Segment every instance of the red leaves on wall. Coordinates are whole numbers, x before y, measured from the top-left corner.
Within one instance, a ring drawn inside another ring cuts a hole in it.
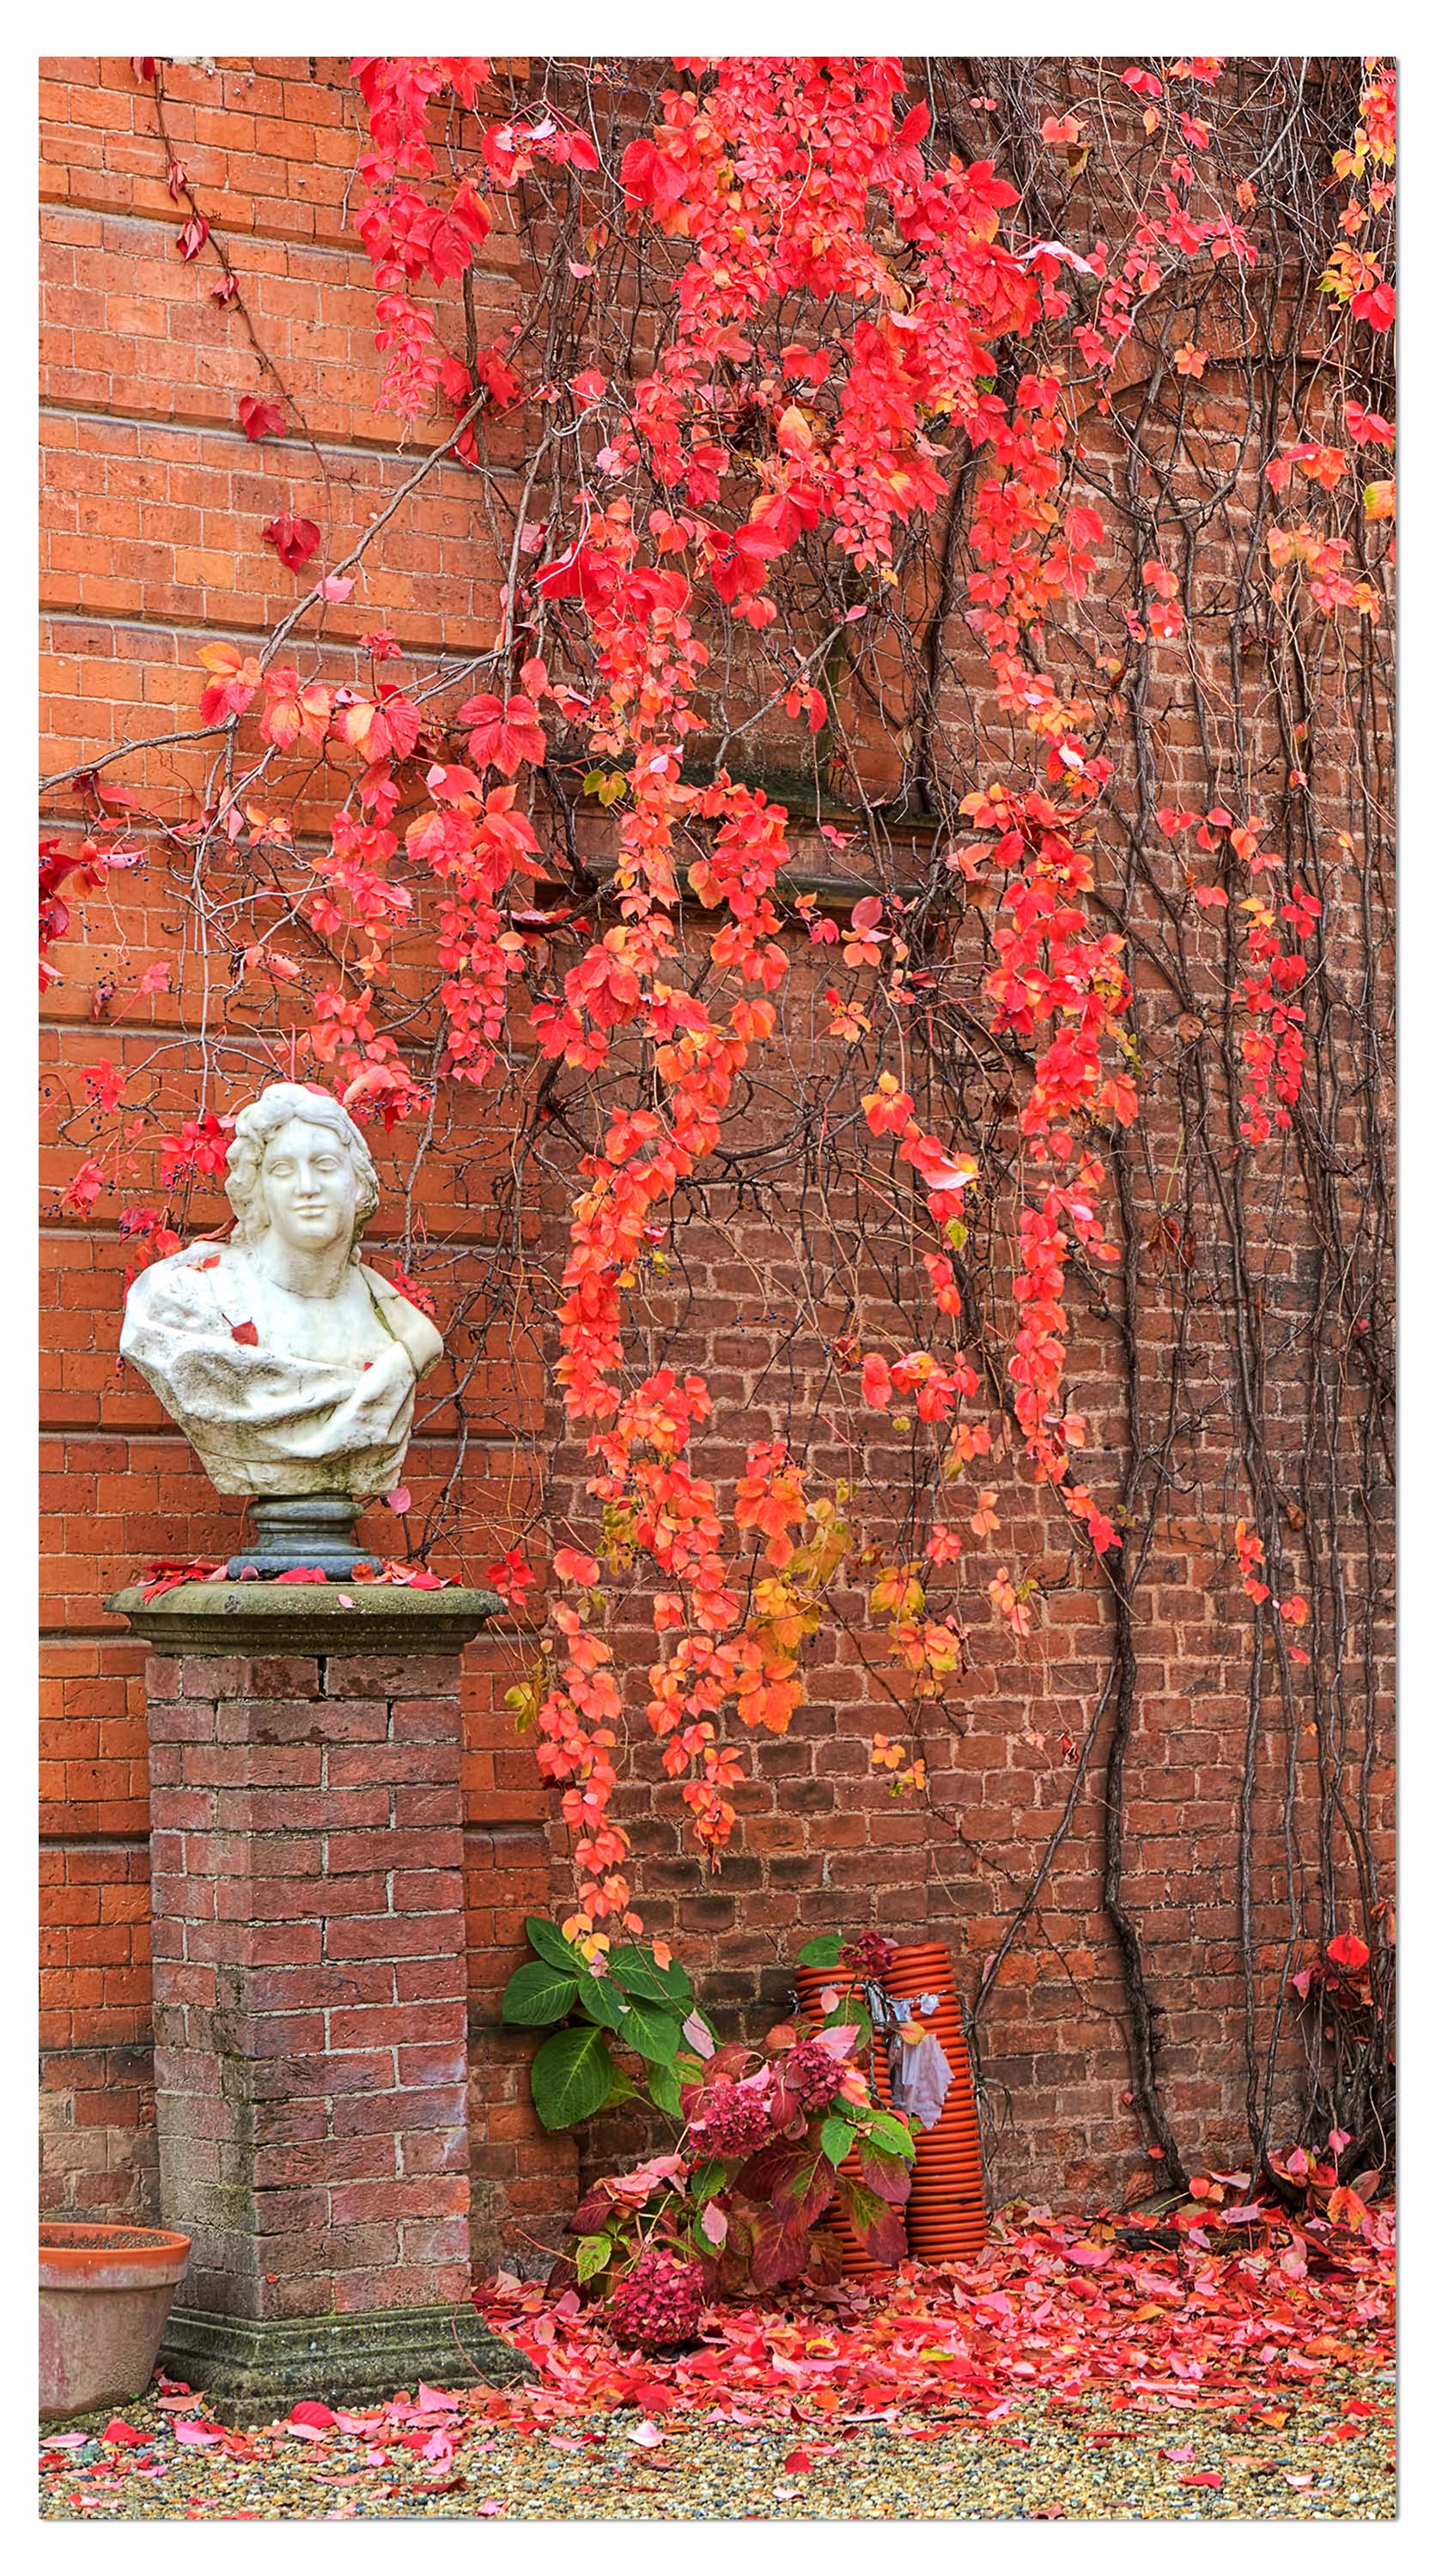
[[[482,693],[469,699],[458,709],[457,722],[469,726],[468,747],[472,758],[482,767],[491,763],[502,769],[505,775],[512,778],[523,763],[542,764],[546,751],[546,740],[537,710],[527,696],[515,695],[504,701],[491,693]]]
[[[253,395],[240,397],[238,408],[238,418],[247,438],[256,442],[271,438],[284,437],[287,433],[287,423],[282,409],[273,400]]]
[[[316,523],[305,517],[283,514],[268,522],[261,529],[262,541],[273,546],[281,561],[291,570],[300,570],[318,548],[322,534]]]
[[[1105,1138],[1139,1114],[1124,930],[1094,906],[1093,846],[1110,804],[1105,722],[1045,644],[1048,626],[1094,598],[1104,522],[1075,475],[1075,389],[1114,367],[1140,303],[1186,263],[1250,265],[1254,246],[1202,177],[1214,117],[1177,111],[1176,82],[1217,83],[1219,62],[1128,68],[1125,87],[1180,148],[1124,243],[1025,239],[1015,190],[995,164],[937,152],[894,58],[728,57],[682,63],[649,133],[629,145],[609,217],[672,239],[672,301],[636,382],[613,357],[533,389],[582,454],[583,488],[518,529],[481,688],[459,706],[207,645],[204,721],[256,720],[266,752],[354,767],[301,914],[320,939],[356,939],[295,1042],[356,1109],[392,1120],[429,1101],[432,1080],[482,1085],[511,1044],[510,995],[521,991],[541,1058],[580,1077],[643,1062],[642,1101],[601,1115],[579,1168],[555,1310],[563,1401],[587,1448],[605,1550],[558,1552],[580,1598],[558,1600],[537,1713],[541,1765],[575,1827],[584,1938],[632,1917],[624,1832],[610,1814],[622,1693],[590,1594],[606,1563],[652,1570],[657,1639],[646,1713],[705,1850],[716,1858],[732,1828],[739,1764],[723,1724],[782,1730],[803,1699],[802,1648],[822,1620],[840,1516],[799,1459],[754,1448],[731,1515],[702,1469],[707,1385],[630,1365],[625,1303],[769,1048],[783,983],[788,814],[726,770],[690,776],[685,756],[706,721],[707,635],[774,619],[776,569],[808,540],[837,551],[872,597],[847,610],[859,622],[895,581],[902,533],[949,492],[957,443],[972,465],[970,566],[961,605],[1016,746],[1009,773],[971,791],[947,870],[986,912],[986,1033],[1030,1056],[1010,1173],[1017,1200],[1002,1400],[1027,1464],[1092,1555],[1112,1557],[1123,1531],[1078,1473],[1086,1426],[1068,1391],[1072,1265],[1111,1266]],[[540,102],[477,123],[458,181],[435,160],[436,114],[474,110],[489,70],[482,57],[361,57],[355,69],[368,120],[358,227],[373,265],[384,404],[408,420],[521,399],[511,339],[459,355],[443,345],[453,288],[527,171],[558,195],[601,168],[596,144]],[[947,1424],[941,1458],[954,1475],[993,1448],[979,1375],[957,1341],[963,1302],[953,1264],[994,1180],[988,1145],[923,1125],[907,1080],[881,1070],[862,1098],[862,1132],[883,1190],[907,1193],[933,1314],[910,1350],[855,1333],[834,1374],[892,1426]],[[1244,1151],[1289,1125],[1302,1082],[1304,948],[1319,922],[1315,899],[1264,841],[1261,818],[1161,806],[1158,829],[1197,836],[1191,898],[1212,940],[1240,935]],[[581,733],[584,789],[611,818],[613,879],[602,925],[532,900],[543,848],[527,810],[531,772],[549,766],[563,725]],[[929,1612],[927,1587],[963,1579],[952,1523],[987,1537],[999,1526],[995,1484],[870,1577],[869,1600],[919,1697],[963,1663],[961,1621]],[[903,906],[864,890],[844,923],[810,917],[839,974],[824,1040],[872,1038],[875,999],[915,1001]],[[443,1055],[423,1082],[384,1023],[392,940],[413,915],[395,816],[422,776],[428,795],[405,811],[403,857],[434,880]],[[1371,613],[1376,593],[1348,569],[1349,541],[1308,523],[1267,533],[1272,563],[1327,613]],[[1119,643],[1138,657],[1173,647],[1184,631],[1183,574],[1165,529],[1147,540]],[[1293,439],[1273,462],[1315,511],[1346,484],[1351,460],[1325,436]],[[1349,177],[1375,196],[1392,134],[1386,76],[1369,68]],[[1326,292],[1380,330],[1384,281],[1347,239]],[[793,651],[777,657],[774,699],[817,734],[835,706]],[[1025,1633],[1039,1596],[1015,1561],[989,1582],[982,1611]],[[262,533],[295,572],[318,548],[316,523],[283,512]],[[700,974],[674,975],[680,903],[710,919]],[[238,407],[250,439],[285,435],[284,407],[252,393]],[[792,336],[800,298],[844,317],[819,350]],[[1382,445],[1390,424],[1348,403],[1348,436]],[[1045,119],[1048,148],[1083,155],[1076,119]],[[1199,379],[1208,354],[1185,342],[1173,355],[1179,377]],[[1277,1607],[1288,1631],[1302,1625],[1295,1590]]]

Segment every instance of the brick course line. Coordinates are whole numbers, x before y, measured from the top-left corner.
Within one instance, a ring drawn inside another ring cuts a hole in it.
[[[353,270],[353,282],[361,287],[372,284],[372,271],[362,244],[354,233],[289,232],[263,225],[238,225],[222,217],[213,219],[213,230],[222,236],[234,266],[235,244],[255,243],[347,261]],[[74,193],[48,190],[42,185],[36,201],[42,211],[56,215],[81,214],[95,217],[108,225],[158,233],[172,243],[181,219]],[[482,261],[480,253],[472,265],[476,283],[513,292],[517,269]],[[267,279],[273,272],[260,271],[253,280],[241,279],[241,288]],[[163,147],[156,132],[154,139],[158,158],[162,160]],[[353,136],[356,156],[360,137]],[[520,261],[523,247],[516,242]],[[497,239],[515,239],[501,233]]]
[[[47,394],[36,405],[41,420],[50,419],[133,428],[137,431],[212,439],[252,459],[260,449],[271,462],[279,452],[312,458],[315,454],[397,467],[406,475],[444,443],[437,436],[430,445],[420,439],[401,445],[385,441],[340,441],[326,435],[293,434],[282,440],[252,441],[232,419],[212,414],[147,413],[93,405],[71,404]],[[473,486],[479,478],[451,457],[436,457],[433,472],[448,476],[450,493]],[[521,470],[500,460],[483,460],[482,472],[521,484]]]

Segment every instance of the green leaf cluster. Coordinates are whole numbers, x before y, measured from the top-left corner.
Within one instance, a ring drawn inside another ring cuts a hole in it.
[[[697,2078],[703,2062],[684,2037],[683,2023],[697,2011],[690,1980],[676,1963],[660,1966],[650,1945],[629,1943],[614,1947],[601,1976],[557,1927],[541,1917],[528,1917],[524,1926],[532,1956],[512,1974],[502,1998],[502,2017],[508,2025],[550,2032],[537,2050],[530,2069],[531,2094],[540,2121],[551,2130],[566,2129],[641,2090],[672,2119],[682,2120],[681,2085]],[[638,2080],[618,2059],[615,2048],[638,2060]]]

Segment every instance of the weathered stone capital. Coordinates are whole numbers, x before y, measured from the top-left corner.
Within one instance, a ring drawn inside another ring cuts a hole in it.
[[[181,1584],[146,1601],[143,1587],[134,1583],[108,1599],[105,1608],[121,1615],[160,1654],[242,1655],[457,1654],[504,1606],[497,1593],[458,1585],[430,1591],[389,1584],[304,1584],[221,1581]]]

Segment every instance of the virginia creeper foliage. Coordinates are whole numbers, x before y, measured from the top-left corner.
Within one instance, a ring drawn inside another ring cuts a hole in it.
[[[331,562],[328,531],[295,505],[263,528],[297,603],[259,650],[218,639],[198,653],[195,734],[213,756],[203,810],[164,815],[101,767],[79,779],[85,837],[41,843],[41,979],[74,891],[163,847],[190,872],[189,928],[257,1015],[248,1056],[330,1087],[402,1157],[473,1093],[519,1104],[520,1152],[566,1200],[562,1262],[536,1289],[563,1429],[583,1451],[583,1510],[518,1531],[488,1571],[519,1615],[546,1558],[551,1602],[531,1674],[511,1695],[571,1832],[578,1894],[565,1930],[591,1953],[643,1924],[617,1792],[626,1733],[614,1607],[631,1593],[654,1637],[643,1709],[702,1851],[718,1862],[734,1830],[745,1733],[786,1730],[803,1701],[810,1641],[853,1598],[879,1710],[874,1762],[917,1796],[986,1622],[1025,1640],[1050,1588],[1082,1579],[1128,1619],[1189,1430],[1175,1370],[1166,1424],[1090,1447],[1073,1309],[1126,1318],[1144,1257],[1186,1318],[1198,1164],[1238,1251],[1250,1193],[1298,1169],[1334,1235],[1350,1220],[1324,1105],[1326,886],[1364,866],[1376,816],[1345,832],[1313,808],[1305,744],[1329,670],[1369,724],[1388,589],[1393,74],[1376,60],[1312,106],[1284,213],[1271,163],[1290,148],[1258,68],[1193,57],[1063,78],[1060,64],[975,67],[1001,96],[886,58],[677,59],[651,100],[615,72],[534,65],[523,82],[481,58],[363,58],[353,66],[361,121],[354,222],[373,269],[377,405],[411,428],[418,480],[444,455],[467,472],[496,549],[491,650],[420,670],[381,626],[340,647],[329,634],[381,530]],[[669,1361],[653,1318],[716,1191],[749,1171],[755,1190],[803,1168],[820,1378],[789,1400],[787,1432],[750,1438],[703,1372]],[[1228,1568],[1285,1707],[1309,1688],[1325,1756],[1342,1732],[1335,1615],[1264,1454],[1259,1392],[1226,1503]],[[213,1186],[246,1063],[221,1045],[137,1203],[139,1102],[122,1081],[92,1097],[69,1207],[113,1201],[139,1260],[175,1247],[189,1189]],[[1222,535],[1217,498],[1170,497],[1182,437],[1256,456],[1259,521]],[[1181,1044],[1185,1148],[1145,1132],[1139,971]],[[1149,724],[1192,686],[1210,789],[1189,802],[1161,776]],[[472,288],[497,237],[523,249],[521,322],[483,343]],[[1266,654],[1285,760],[1275,778],[1242,738],[1242,652]],[[1279,326],[1312,363],[1257,407],[1252,334]],[[300,444],[284,407],[262,388],[238,404],[249,438]],[[1362,1249],[1357,1366],[1376,1369],[1376,1239]],[[909,1482],[896,1503],[863,1464],[874,1438],[906,1443]],[[1157,1172],[1159,1212],[1145,1253],[1131,1238],[1132,1173]],[[1322,1858],[1322,1932],[1339,1935],[1334,1842]],[[1061,1756],[1085,1774],[1107,1698]],[[1370,1934],[1380,1896],[1358,1850],[1355,1881]],[[1238,587],[1209,587],[1208,521]],[[1109,1846],[1108,1909],[1122,1934],[1121,1855]],[[213,247],[197,213],[176,245],[187,262]],[[426,1297],[422,1244],[405,1242],[406,1286]],[[136,990],[159,995],[181,958],[151,963]],[[1174,2160],[1144,2075],[1141,2116]],[[1123,1955],[1141,2023],[1137,1935]],[[967,713],[941,699],[946,654]]]

